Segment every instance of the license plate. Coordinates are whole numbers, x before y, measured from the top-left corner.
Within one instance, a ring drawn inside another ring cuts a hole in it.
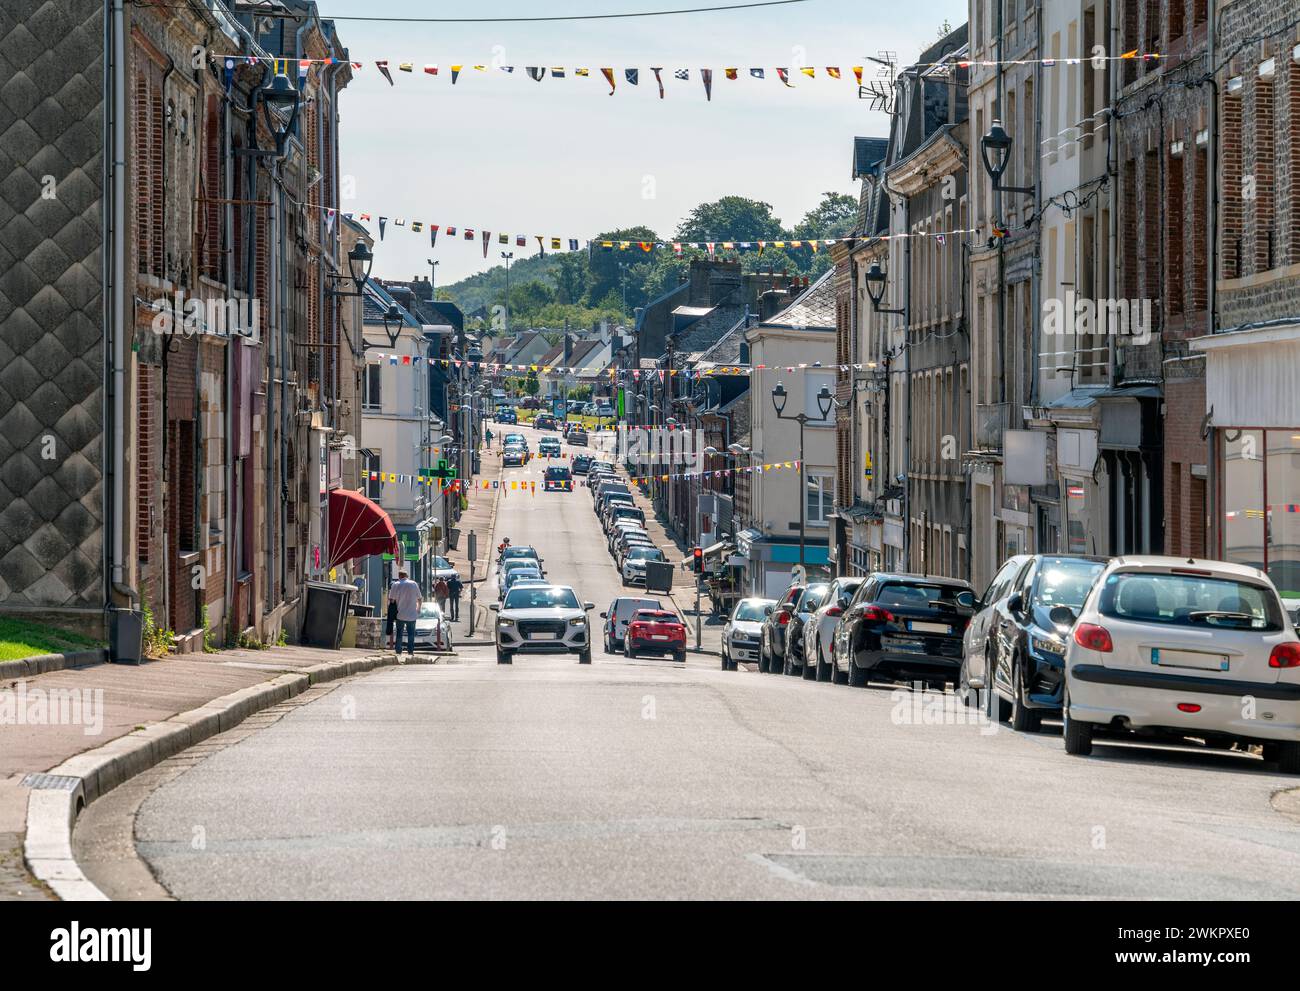
[[[909,621],[908,626],[909,631],[914,632],[926,632],[947,634],[951,634],[951,628],[948,624],[944,624],[927,622]]]
[[[1151,648],[1151,660],[1153,664],[1163,666],[1225,671],[1229,670],[1229,661],[1227,656],[1202,652],[1171,650]]]
[[[553,640],[558,639],[558,634],[551,632],[538,632],[530,634],[530,639],[543,640]]]
[[[650,639],[655,640],[665,641],[671,638],[666,635],[652,635]]]

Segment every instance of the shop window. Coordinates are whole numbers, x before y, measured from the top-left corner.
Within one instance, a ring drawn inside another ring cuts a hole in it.
[[[1267,490],[1266,543],[1267,573],[1284,597],[1300,597],[1300,432],[1289,430],[1271,430],[1267,432],[1266,477]]]
[[[1085,485],[1068,482],[1066,489],[1065,511],[1066,515],[1066,552],[1072,554],[1090,554],[1088,544],[1088,510]]]
[[[1262,431],[1242,430],[1224,431],[1222,453],[1223,479],[1222,556],[1224,560],[1260,568],[1264,568],[1264,439]]]

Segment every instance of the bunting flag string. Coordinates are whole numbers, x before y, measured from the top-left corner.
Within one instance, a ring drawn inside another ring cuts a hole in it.
[[[732,476],[740,474],[760,474],[771,471],[786,470],[798,470],[801,464],[801,460],[794,460],[749,466],[692,472],[664,473],[655,473],[628,477],[631,483],[648,483],[654,480],[663,481],[689,479],[703,479]]]
[[[1169,58],[1166,54],[1134,50],[1118,54],[1100,54],[1077,57],[1016,59],[964,59],[948,56],[938,61],[909,64],[900,68],[919,71],[1022,66],[1038,66],[1048,69],[1129,60],[1150,62]],[[417,64],[422,65],[422,74],[436,78],[440,75],[438,65],[407,60],[380,59],[367,61],[326,58],[297,60],[298,78],[304,80],[312,68],[346,64],[360,74],[370,63],[391,86],[395,85],[391,67],[395,65],[399,72],[414,75]],[[842,80],[849,78],[839,66],[822,66],[820,77],[815,66],[786,66],[772,69],[783,88],[797,88],[790,80],[794,72],[812,79]],[[545,78],[592,78],[590,67],[524,66],[524,76],[538,83]],[[278,68],[282,62],[287,68],[289,61],[278,56],[238,55],[212,55],[214,61],[225,68],[227,87],[237,65],[270,62]],[[621,75],[631,87],[638,86],[640,68],[599,67],[599,73],[610,86],[609,95],[615,95],[617,75]],[[472,64],[471,68],[480,74],[494,70],[514,76],[517,66]],[[698,68],[707,100],[711,101],[714,68]],[[742,78],[741,67],[731,66],[720,69],[723,77],[731,82]],[[763,67],[748,67],[748,79],[767,80],[767,70]],[[850,68],[857,89],[862,86],[864,65],[855,65]],[[672,69],[673,79],[685,82],[690,80],[691,68]],[[455,86],[466,65],[450,64],[451,85]],[[664,97],[662,67],[651,67],[659,87],[660,98]]]
[[[705,251],[712,257],[716,251],[744,252],[754,251],[761,255],[768,249],[799,250],[807,248],[815,253],[824,247],[865,239],[852,236],[809,239],[745,240],[734,238],[705,241],[681,241],[667,240],[643,241],[583,238],[563,235],[514,234],[496,231],[498,243],[504,245],[513,243],[518,247],[526,247],[530,239],[537,242],[539,252],[544,254],[548,243],[552,251],[579,250],[610,252],[636,250],[646,253],[670,248],[677,256],[689,248]],[[389,224],[421,234],[427,225],[430,235],[430,248],[436,248],[439,232],[454,240],[459,230],[464,241],[475,241],[475,230],[481,234],[483,257],[487,256],[492,231],[480,226],[442,225],[351,210],[341,214],[345,219],[368,223],[377,218],[380,242],[384,242]],[[899,240],[907,238],[937,238],[941,244],[947,237],[979,234],[978,228],[937,231],[920,231],[873,235],[872,240]],[[326,211],[329,225],[338,213],[336,208],[315,204],[306,204],[305,208]]]
[[[596,365],[582,366],[545,365],[538,363],[499,363],[461,359],[425,357],[366,351],[366,363],[402,367],[440,366],[445,369],[466,367],[479,370],[491,376],[506,374],[568,375],[591,378],[602,376],[612,379],[621,375],[624,379],[639,382],[642,376],[642,370]],[[807,369],[848,372],[877,369],[878,362],[831,364],[816,361],[796,363],[786,366],[769,364],[712,366],[701,369],[662,369],[646,370],[647,375],[652,372],[661,379],[681,375],[688,379],[722,376],[749,376],[762,371],[784,372],[788,374]],[[465,408],[461,406],[451,406],[452,410]]]

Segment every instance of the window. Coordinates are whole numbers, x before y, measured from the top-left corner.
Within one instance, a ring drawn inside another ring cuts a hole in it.
[[[806,522],[810,525],[827,525],[832,510],[833,476],[822,474],[807,474],[806,479]]]
[[[373,501],[380,501],[382,492],[382,482],[377,478],[371,478],[372,474],[382,473],[381,457],[376,453],[369,456],[365,462],[366,481],[363,489],[367,497]]]
[[[1108,578],[1101,591],[1098,607],[1101,615],[1150,623],[1230,629],[1245,629],[1263,632],[1276,631],[1283,629],[1282,611],[1277,597],[1269,589],[1227,576],[1215,576],[1208,572],[1159,574],[1116,572]]]
[[[836,373],[832,371],[821,371],[805,370],[804,384],[805,396],[805,412],[813,421],[808,425],[813,427],[834,424],[835,412],[833,403],[826,414],[826,418],[822,420],[823,410],[817,398],[824,386],[833,397],[836,386],[835,381]]]
[[[378,364],[367,364],[363,380],[363,410],[382,410],[382,366]]]

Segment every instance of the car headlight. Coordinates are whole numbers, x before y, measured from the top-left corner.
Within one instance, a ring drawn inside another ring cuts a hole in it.
[[[503,627],[512,627],[516,624],[512,619],[504,618],[499,618],[499,625]]]
[[[1062,658],[1066,652],[1064,643],[1054,638],[1047,638],[1031,635],[1030,639],[1032,649],[1037,653],[1050,655],[1055,658]]]
[[[586,617],[577,617],[569,620],[569,625],[577,627],[586,625]]]

